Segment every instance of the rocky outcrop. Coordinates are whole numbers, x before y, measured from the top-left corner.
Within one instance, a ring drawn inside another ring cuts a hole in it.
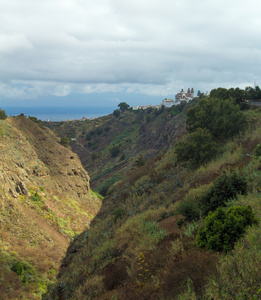
[[[3,187],[3,191],[10,194],[16,198],[20,195],[29,195],[29,185],[43,186],[50,189],[58,190],[63,193],[64,192],[69,196],[82,198],[88,194],[90,189],[89,182],[89,176],[82,166],[78,156],[72,153],[71,150],[60,145],[59,140],[49,131],[40,127],[25,117],[21,116],[15,118],[11,118],[6,121],[4,127],[6,127],[6,134],[1,138],[0,151],[1,154],[0,161],[2,172],[0,176]]]

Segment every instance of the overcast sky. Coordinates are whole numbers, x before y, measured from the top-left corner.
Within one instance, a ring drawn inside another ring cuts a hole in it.
[[[257,0],[203,0],[199,1],[189,0],[61,0],[0,0],[0,105],[22,105],[65,104],[73,100],[75,105],[100,105],[111,106],[120,101],[127,101],[132,105],[139,104],[156,104],[166,97],[172,97],[183,88],[193,87],[204,92],[219,87],[244,87],[255,83],[261,86],[261,2]]]

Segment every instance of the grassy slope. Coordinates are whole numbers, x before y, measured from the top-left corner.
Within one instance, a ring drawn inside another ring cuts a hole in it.
[[[1,299],[12,299],[22,297],[26,299],[38,299],[46,290],[48,285],[53,282],[60,264],[61,257],[63,256],[71,238],[86,228],[99,209],[100,201],[89,191],[89,176],[81,166],[79,159],[68,149],[61,146],[53,134],[43,129],[25,117],[18,117],[0,121],[0,144],[1,156],[0,161],[1,167],[0,180],[0,205],[1,209],[0,216],[0,268],[1,276],[0,289]],[[21,276],[12,270],[18,262],[23,269]]]
[[[111,115],[91,120],[87,120],[83,122],[74,122],[46,123],[51,129],[56,131],[60,137],[65,135],[69,138],[76,138],[76,141],[71,143],[72,148],[79,156],[83,164],[90,174],[92,187],[99,191],[103,190],[106,193],[110,185],[119,180],[128,169],[133,166],[136,161],[142,154],[145,160],[153,157],[168,147],[184,133],[184,124],[185,116],[184,112],[179,115],[175,110],[167,109],[165,110],[126,111],[121,113],[118,117]],[[119,153],[113,158],[111,152],[112,148],[119,148]],[[181,105],[180,110],[184,109]]]
[[[245,134],[223,145],[223,152],[217,159],[193,172],[176,166],[173,146],[164,154],[153,159],[143,166],[129,171],[122,181],[114,186],[104,200],[102,207],[88,232],[84,232],[71,243],[59,273],[59,283],[52,291],[53,297],[75,299],[178,299],[195,299],[199,297],[209,299],[249,299],[257,296],[260,285],[260,227],[249,228],[244,238],[240,240],[233,251],[227,255],[199,249],[195,245],[194,239],[198,228],[202,221],[192,223],[186,222],[180,229],[176,222],[181,216],[177,215],[178,202],[187,199],[195,199],[204,192],[219,175],[225,170],[231,171],[237,168],[249,181],[249,195],[239,197],[236,203],[242,205],[250,203],[260,221],[261,211],[260,202],[261,180],[261,160],[254,157],[253,151],[261,141],[261,110],[246,112],[249,128]]]

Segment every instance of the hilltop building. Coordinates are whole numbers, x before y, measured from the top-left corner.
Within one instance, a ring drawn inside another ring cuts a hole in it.
[[[139,105],[137,106],[133,106],[132,109],[135,110],[143,109],[154,108],[152,105],[145,105],[147,106],[143,105]]]
[[[171,106],[175,105],[175,104],[174,100],[173,100],[169,98],[170,99],[164,98],[166,99],[162,100],[161,106],[163,106],[163,105],[167,108],[171,107]]]
[[[176,102],[184,101],[188,101],[192,99],[194,96],[194,89],[192,88],[188,88],[187,94],[182,88],[180,92],[175,95],[175,98]]]
[[[155,106],[147,105],[146,106],[144,105],[133,106],[132,108],[133,110],[144,109],[150,108],[159,109],[163,106],[164,106],[167,108],[169,108],[173,106],[173,105],[177,105],[184,101],[188,102],[188,101],[193,99],[194,95],[194,89],[192,88],[188,88],[187,93],[186,93],[182,88],[180,92],[175,95],[175,100],[168,98],[163,99],[161,103],[160,104]]]

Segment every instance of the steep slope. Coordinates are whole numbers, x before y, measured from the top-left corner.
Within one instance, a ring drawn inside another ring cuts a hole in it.
[[[251,205],[259,221],[261,217],[260,195],[261,187],[261,158],[256,156],[256,150],[261,142],[261,111],[244,112],[248,122],[248,129],[245,134],[241,134],[226,143],[219,143],[220,152],[215,159],[194,170],[184,168],[176,163],[175,147],[171,146],[167,151],[150,160],[144,166],[137,166],[127,172],[123,179],[112,187],[104,199],[102,207],[88,231],[82,233],[69,246],[58,275],[58,282],[50,294],[50,299],[189,299],[207,298],[222,299],[259,299],[260,278],[260,227],[250,227],[244,237],[235,246],[235,250],[228,254],[199,248],[195,243],[195,237],[200,226],[205,222],[204,218],[191,221],[187,216],[194,208],[198,200],[215,187],[225,173],[235,179],[234,170],[238,176],[240,185],[247,182],[247,192],[230,200],[227,207]],[[180,214],[180,203],[186,203],[187,209],[183,209],[184,216]],[[225,194],[227,190],[218,189]]]
[[[98,211],[100,206],[100,200],[91,193],[88,174],[83,168],[78,157],[68,149],[60,145],[59,140],[50,131],[40,127],[22,115],[0,121],[0,162],[1,166],[0,179],[0,204],[1,208],[0,221],[1,248],[0,253],[1,262],[0,266],[2,277],[0,288],[1,299],[8,299],[19,298],[21,294],[27,299],[33,299],[45,292],[47,285],[53,281],[61,259],[72,237],[88,227],[92,219]]]
[[[135,111],[131,110],[122,111],[118,116],[113,114],[92,120],[87,120],[83,122],[76,121],[70,122],[61,122],[45,123],[45,125],[56,131],[60,137],[65,136],[69,138],[73,138],[71,145],[73,151],[78,154],[85,168],[90,172],[92,187],[98,190],[102,195],[106,195],[109,188],[112,184],[121,179],[124,173],[136,164],[139,159],[143,163],[144,161],[154,157],[162,151],[167,149],[170,145],[181,137],[185,131],[184,123],[186,110],[195,103],[192,102],[188,104],[183,104],[170,109],[151,109]]]

